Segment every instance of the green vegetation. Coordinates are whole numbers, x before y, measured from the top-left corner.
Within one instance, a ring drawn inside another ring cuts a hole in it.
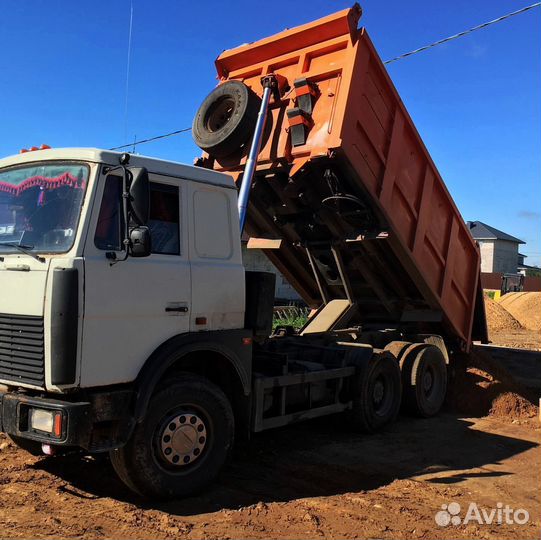
[[[280,326],[291,326],[296,329],[300,329],[307,322],[308,318],[309,309],[293,306],[280,306],[274,308],[273,321],[273,330]]]
[[[283,318],[279,319],[273,318],[273,330],[280,326],[291,326],[297,330],[301,328],[307,321],[307,317],[293,317],[289,318]]]

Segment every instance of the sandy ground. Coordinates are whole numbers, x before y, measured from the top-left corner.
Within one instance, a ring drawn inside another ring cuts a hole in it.
[[[516,348],[535,350],[541,351],[541,292],[520,292],[506,294],[497,302],[485,295],[485,307],[490,341],[495,345]]]
[[[490,331],[489,336],[490,341],[495,345],[497,345],[514,348],[534,350],[541,351],[541,331],[533,331],[526,329],[515,329],[513,330]]]
[[[499,301],[500,306],[504,308],[510,314],[524,327],[537,332],[541,332],[541,292],[516,292],[514,293],[509,293],[501,297]]]
[[[5,538],[420,538],[538,538],[541,524],[538,511],[541,504],[539,489],[540,431],[534,421],[512,423],[493,419],[467,419],[445,414],[433,419],[423,420],[403,418],[384,433],[368,436],[352,435],[345,426],[333,420],[319,420],[257,436],[243,456],[236,457],[213,487],[202,496],[153,506],[133,497],[115,477],[108,462],[75,457],[34,458],[8,445],[0,453],[2,476],[0,487],[0,535]],[[497,508],[498,502],[529,511],[531,519],[527,525],[467,525],[439,527],[434,518],[442,504],[459,503],[464,511],[473,501],[481,508]]]
[[[500,332],[504,330],[518,330],[522,328],[521,323],[499,303],[485,296],[485,308],[488,327],[490,333],[495,332]]]
[[[0,538],[167,539],[171,538],[276,539],[350,538],[431,539],[481,538],[486,539],[539,539],[541,496],[541,426],[535,406],[541,387],[523,388],[512,374],[519,373],[527,383],[541,377],[541,353],[524,350],[539,342],[539,334],[524,330],[507,330],[491,334],[493,347],[477,347],[475,355],[456,360],[451,371],[450,398],[444,413],[433,419],[401,418],[385,431],[374,435],[353,434],[341,416],[329,417],[259,434],[236,456],[209,490],[197,497],[153,505],[136,497],[117,479],[107,458],[97,459],[73,455],[53,458],[29,456],[0,435]],[[440,526],[435,522],[435,514],[451,503],[459,503],[463,518],[471,502],[488,512],[500,504],[529,511],[530,521],[525,524],[467,524]],[[496,345],[521,346],[521,351]]]
[[[76,456],[35,458],[15,447],[5,437],[0,438],[0,538],[116,538],[136,539],[197,538],[391,538],[488,538],[539,538],[541,497],[540,489],[541,425],[533,413],[469,418],[446,412],[433,419],[401,418],[384,432],[369,436],[352,433],[341,417],[329,417],[257,435],[233,460],[210,489],[198,497],[152,505],[132,495],[115,476],[108,460]],[[463,518],[471,502],[488,511],[498,508],[498,503],[530,512],[528,524],[468,524],[439,526],[434,518],[442,506],[455,502],[460,505]],[[492,377],[482,364],[466,373],[474,381],[482,377]],[[498,388],[503,377],[496,372],[491,383],[481,383],[479,393]]]

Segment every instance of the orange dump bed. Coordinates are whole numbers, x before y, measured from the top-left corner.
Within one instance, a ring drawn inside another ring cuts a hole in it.
[[[272,73],[286,77],[289,88],[280,100],[271,101],[262,148],[259,156],[250,201],[246,230],[251,237],[282,240],[264,251],[310,306],[335,298],[345,298],[348,287],[358,308],[354,322],[370,328],[399,326],[417,331],[437,332],[454,341],[459,349],[468,349],[472,338],[487,339],[479,285],[480,253],[364,28],[356,29],[361,13],[358,4],[350,9],[236,49],[226,51],[215,61],[220,81],[239,79],[261,96],[261,76]],[[230,172],[240,183],[246,157],[244,151],[219,161],[208,158],[208,164],[218,170]],[[346,272],[340,273],[332,247],[338,252]],[[271,243],[259,242],[265,248]]]

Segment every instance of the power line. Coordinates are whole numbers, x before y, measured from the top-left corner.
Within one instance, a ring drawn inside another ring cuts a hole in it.
[[[110,150],[119,150],[135,146],[141,144],[148,143],[156,140],[165,138],[180,134],[181,133],[186,132],[191,130],[191,126],[186,128],[182,129],[171,132],[146,139],[115,147],[110,148]]]
[[[432,43],[383,62],[386,65],[410,56],[469,34],[478,30],[500,22],[514,16],[528,11],[541,6],[541,2],[537,2],[520,9],[502,16],[498,18],[481,24],[459,33]],[[148,143],[157,140],[177,135],[191,130],[191,126],[178,130],[139,141],[135,141],[132,143],[110,148],[110,150],[119,150],[131,147],[135,148],[136,145]],[[126,86],[126,117],[127,115],[127,90],[128,86]],[[128,68],[127,79],[129,74],[129,53],[128,56]],[[130,21],[130,42],[131,40],[131,19]],[[132,11],[133,14],[133,6]]]
[[[538,2],[502,16],[496,19],[483,23],[464,31],[432,43],[383,62],[384,64],[388,64],[424,51],[434,47],[448,42],[466,35],[478,30],[500,22],[514,16],[528,11],[537,7],[541,6],[541,2]]]

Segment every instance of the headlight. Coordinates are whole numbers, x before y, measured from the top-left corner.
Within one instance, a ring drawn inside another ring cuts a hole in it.
[[[30,409],[30,425],[31,429],[37,430],[51,434],[59,438],[62,434],[62,413],[59,411],[54,411],[39,409]]]

